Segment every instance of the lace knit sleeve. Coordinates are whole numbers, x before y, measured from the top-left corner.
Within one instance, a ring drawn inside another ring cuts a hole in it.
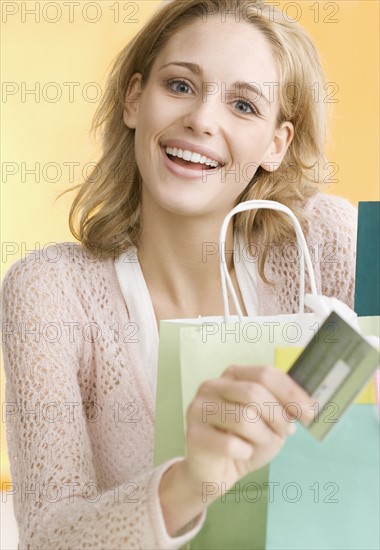
[[[20,536],[19,547],[36,549],[123,548],[149,548],[176,549],[182,546],[197,534],[203,524],[205,513],[189,525],[190,530],[178,537],[170,537],[166,530],[158,495],[158,487],[163,474],[179,457],[136,475],[127,490],[128,472],[124,484],[105,491],[98,479],[98,455],[90,436],[89,425],[81,407],[83,400],[82,389],[78,381],[78,372],[93,360],[91,345],[88,340],[71,338],[68,328],[75,321],[81,328],[88,320],[81,304],[70,287],[72,276],[64,262],[59,265],[45,261],[34,261],[27,256],[9,268],[3,280],[1,310],[2,314],[4,367],[6,376],[5,408],[6,430],[14,495],[13,503]],[[128,454],[128,441],[124,441],[124,452]],[[109,463],[114,459],[110,450]]]
[[[357,209],[346,200],[341,197],[318,194],[309,201],[307,207],[308,219],[306,232],[310,251],[315,268],[317,281],[319,282],[321,293],[327,296],[333,296],[345,303],[353,309],[354,305],[357,229]]]

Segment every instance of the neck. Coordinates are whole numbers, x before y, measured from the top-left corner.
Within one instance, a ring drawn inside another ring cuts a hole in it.
[[[163,306],[182,312],[184,316],[211,315],[221,314],[222,297],[220,269],[219,232],[225,213],[212,216],[187,217],[176,215],[162,209],[146,200],[142,208],[142,233],[138,247],[138,257],[151,297]],[[230,273],[234,275],[233,240],[233,224],[229,223],[226,237],[226,261]]]

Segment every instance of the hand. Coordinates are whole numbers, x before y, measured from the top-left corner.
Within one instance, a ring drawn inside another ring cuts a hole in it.
[[[208,380],[200,386],[194,399],[190,404],[187,411],[187,430],[186,437],[187,449],[186,466],[189,477],[199,487],[204,483],[213,482],[227,490],[238,480],[250,472],[261,468],[275,457],[283,445],[287,436],[295,431],[295,420],[300,419],[305,425],[313,418],[312,399],[299,385],[286,374],[272,366],[230,366],[220,378]]]

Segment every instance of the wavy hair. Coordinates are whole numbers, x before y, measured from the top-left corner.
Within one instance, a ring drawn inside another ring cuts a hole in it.
[[[127,128],[123,120],[125,98],[132,75],[137,72],[142,74],[142,90],[148,81],[152,66],[158,54],[173,35],[195,20],[229,12],[260,29],[270,41],[280,74],[278,126],[286,120],[294,125],[294,136],[280,166],[271,173],[260,166],[235,203],[252,199],[265,199],[277,201],[291,208],[302,224],[305,220],[303,210],[305,201],[316,192],[322,183],[326,164],[324,153],[327,123],[327,105],[324,100],[325,78],[318,52],[309,35],[300,25],[269,4],[256,0],[174,0],[163,5],[114,59],[107,79],[106,88],[92,121],[90,133],[96,135],[100,130],[102,147],[100,160],[82,183],[66,190],[57,197],[79,188],[71,206],[69,217],[70,231],[88,251],[100,257],[116,256],[133,245],[137,246],[141,232],[140,214],[142,181],[135,158],[134,143],[135,130]],[[253,231],[258,232],[265,243],[281,242],[295,235],[287,215],[269,210],[242,212],[234,218],[234,229],[240,231],[247,244],[252,241]],[[259,275],[267,282],[264,271],[267,252],[260,257]]]

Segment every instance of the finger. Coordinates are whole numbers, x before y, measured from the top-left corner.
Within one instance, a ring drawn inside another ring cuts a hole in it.
[[[242,414],[247,423],[255,423],[262,419],[265,422],[281,437],[285,437],[294,433],[295,429],[294,423],[301,418],[302,410],[298,408],[286,406],[285,408],[266,387],[256,382],[248,382],[240,380],[233,380],[220,378],[218,383],[219,387],[219,392],[223,400],[234,403],[240,403],[243,407]]]
[[[302,412],[301,418],[304,423],[308,423],[314,416],[314,411],[313,407],[314,403],[313,399],[287,374],[272,366],[250,366],[232,365],[225,370],[221,377],[236,380],[256,382],[266,387],[282,405],[289,409],[292,402],[295,407],[299,406]]]
[[[264,421],[257,425],[246,438],[234,432],[215,426],[210,423],[200,425],[196,422],[190,427],[187,434],[192,446],[194,445],[203,451],[208,450],[212,454],[218,454],[232,458],[246,460],[253,457],[259,457],[266,449],[275,447],[280,448],[283,444],[285,439],[277,435]]]
[[[259,421],[266,422],[271,429],[279,436],[283,438],[295,432],[295,427],[293,423],[301,417],[302,411],[298,408],[297,416],[293,415],[295,409],[290,408],[290,414],[286,411],[265,386],[252,382],[248,382],[223,378],[208,380],[202,383],[198,390],[196,402],[204,423],[208,420],[216,426],[227,429],[249,439],[251,430],[250,425]],[[210,421],[210,417],[214,418]]]
[[[252,457],[254,450],[252,443],[234,434],[218,428],[209,424],[205,425],[198,424],[193,427],[188,429],[187,434],[187,442],[188,446],[195,446],[200,448],[204,452],[205,450],[213,454],[226,457],[237,460],[248,460]]]

